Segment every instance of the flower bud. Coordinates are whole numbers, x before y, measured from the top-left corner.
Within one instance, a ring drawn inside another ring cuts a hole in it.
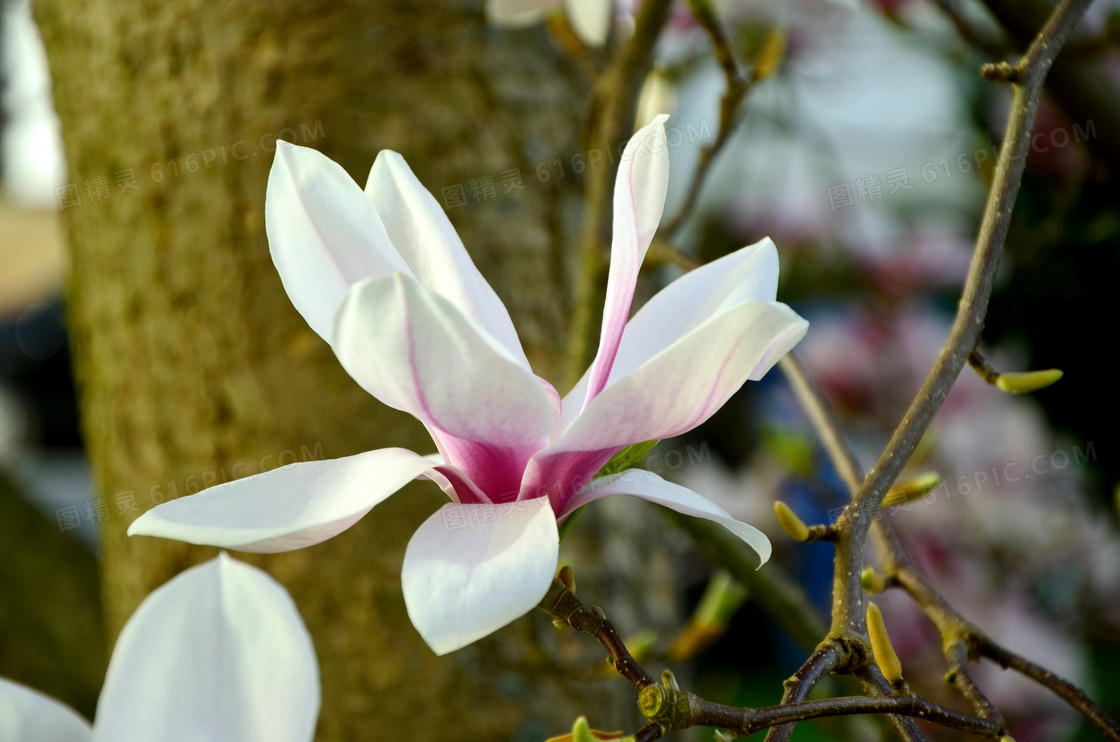
[[[571,733],[550,738],[545,742],[598,742],[606,740],[618,740],[618,742],[625,742],[634,738],[630,737],[622,740],[623,732],[604,732],[590,728],[587,718],[581,716],[575,721]]]
[[[808,539],[809,535],[809,530],[805,523],[782,501],[776,501],[774,504],[774,510],[780,525],[787,534],[796,541],[804,541]]]
[[[860,579],[862,588],[868,592],[874,594],[882,592],[886,587],[885,582],[881,576],[877,575],[873,567],[865,567],[861,572]]]
[[[883,501],[883,507],[887,507],[904,504],[917,499],[923,496],[939,484],[941,480],[939,475],[935,472],[928,472],[906,482],[897,485],[889,490]]]
[[[755,74],[758,80],[769,76],[775,72],[783,58],[785,53],[787,40],[787,30],[780,28],[773,28],[767,33],[755,64]]]
[[[1049,369],[1045,370],[1000,374],[995,383],[1000,390],[1010,393],[1029,393],[1049,386],[1061,379],[1064,373],[1058,369]]]
[[[869,603],[866,614],[868,635],[875,660],[884,676],[892,684],[900,682],[902,678],[901,664],[890,640],[880,609],[873,603]]]
[[[556,578],[567,587],[568,590],[574,593],[576,589],[576,585],[573,571],[569,565],[563,565],[560,569]]]

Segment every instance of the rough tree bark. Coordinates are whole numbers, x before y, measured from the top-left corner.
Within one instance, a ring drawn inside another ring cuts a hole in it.
[[[144,596],[186,566],[212,556],[213,551],[150,538],[126,539],[132,497],[141,511],[160,499],[299,458],[337,457],[389,444],[431,449],[418,425],[371,400],[345,373],[288,302],[269,259],[263,227],[265,184],[276,135],[316,147],[338,161],[362,184],[378,149],[398,149],[438,199],[442,187],[463,183],[469,203],[449,212],[479,266],[508,305],[535,368],[554,377],[569,290],[564,253],[578,206],[572,177],[537,181],[535,165],[573,152],[585,89],[538,31],[507,33],[483,26],[480,2],[245,2],[111,0],[38,0],[37,14],[48,50],[70,171],[83,203],[65,210],[73,267],[67,297],[86,441],[99,493],[111,510],[104,528],[104,598],[108,630],[113,637]],[[257,560],[289,587],[314,635],[323,675],[322,740],[472,740],[538,736],[629,696],[587,683],[578,699],[556,682],[538,640],[546,620],[523,620],[496,640],[438,659],[422,643],[405,616],[398,571],[408,535],[440,500],[413,487],[378,508],[349,532],[316,548]],[[467,182],[492,176],[497,195],[476,204]],[[499,172],[519,167],[525,189],[505,195]]]

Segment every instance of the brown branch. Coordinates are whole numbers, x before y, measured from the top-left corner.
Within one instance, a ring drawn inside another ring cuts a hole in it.
[[[563,622],[574,629],[590,635],[597,639],[607,651],[609,660],[615,670],[640,691],[655,684],[655,680],[644,671],[625,646],[617,631],[603,613],[595,607],[588,609],[562,580],[556,578],[538,606],[555,619]]]
[[[780,705],[788,705],[805,701],[812,690],[825,677],[833,672],[839,664],[839,649],[834,643],[822,643],[810,656],[806,661],[784,684],[785,690]],[[772,727],[765,738],[765,742],[788,742],[796,724],[790,723]]]
[[[677,691],[661,686],[651,686],[642,694],[647,696],[648,707],[657,712],[665,711],[675,723],[670,729],[682,729],[691,726],[704,726],[724,728],[745,736],[772,727],[811,719],[862,714],[887,714],[908,716],[982,736],[996,738],[1002,735],[1004,730],[988,720],[950,710],[917,696],[852,696],[801,702],[757,709],[732,707],[709,702],[690,693]],[[685,720],[692,723],[682,725]]]
[[[829,405],[825,402],[823,394],[806,372],[796,352],[790,352],[780,360],[779,366],[789,382],[803,408],[809,417],[811,423],[820,436],[823,445],[835,469],[853,495],[858,492],[864,478],[857,460],[846,439],[840,431],[839,424]]]
[[[863,667],[860,673],[864,687],[869,695],[892,696],[894,691],[877,666],[872,662]],[[914,720],[902,715],[892,714],[887,717],[903,742],[925,742],[926,739]]]
[[[695,18],[711,37],[715,51],[715,55],[723,70],[727,87],[721,99],[719,130],[714,142],[701,150],[700,159],[689,186],[684,202],[675,215],[660,231],[670,238],[682,225],[694,207],[711,166],[728,141],[735,128],[735,114],[741,102],[759,77],[757,65],[748,77],[743,75],[735,59],[728,39],[708,0],[690,0],[689,4]]]
[[[1120,742],[1120,726],[1081,690],[1065,679],[984,637],[980,637],[978,643],[978,651],[1004,668],[1014,670],[1047,688],[1075,709],[1109,739],[1115,742]]]
[[[633,735],[635,742],[651,742],[662,738],[665,733],[661,726],[657,724],[649,724]]]
[[[872,517],[864,517],[877,512],[887,491],[909,459],[978,342],[1029,149],[1031,134],[1045,77],[1058,52],[1092,0],[1063,0],[1018,64],[1011,112],[964,290],[950,335],[938,358],[874,467],[837,523],[843,535],[837,544],[834,578],[833,632],[864,633],[861,590],[859,582],[864,548]]]
[[[978,350],[974,349],[968,357],[968,363],[980,377],[986,382],[994,385],[1001,374],[993,367],[990,364]]]
[[[1063,0],[1018,64],[999,75],[1014,86],[1013,104],[974,253],[952,330],[938,358],[874,467],[864,479],[824,400],[793,356],[782,365],[818,431],[839,473],[855,494],[835,526],[836,543],[831,630],[788,687],[781,706],[764,709],[742,709],[718,705],[676,688],[675,682],[659,685],[635,662],[601,611],[586,609],[562,582],[556,582],[540,606],[569,625],[596,637],[607,650],[613,665],[639,692],[639,708],[655,723],[642,730],[645,739],[657,739],[664,731],[698,725],[724,727],[743,734],[777,726],[771,740],[785,740],[792,722],[819,717],[869,713],[888,713],[900,736],[906,741],[925,739],[909,715],[984,736],[999,737],[1004,733],[1004,721],[969,675],[968,665],[976,648],[1054,690],[1113,739],[1118,739],[1115,724],[1079,690],[1064,680],[993,643],[955,612],[911,567],[889,523],[880,517],[883,498],[911,456],[955,380],[976,348],[1025,165],[1042,86],[1050,66],[1091,0]],[[900,683],[898,696],[868,657],[861,577],[866,536],[873,530],[887,557],[891,583],[905,588],[939,629],[954,683],[979,715],[959,714],[906,692]],[[871,696],[804,701],[814,683],[832,672],[850,672],[860,677]],[[731,548],[713,548],[711,535],[720,528],[699,533],[700,522],[678,519],[702,546],[735,572],[729,561],[744,559]]]
[[[961,616],[908,564],[893,571],[890,582],[905,590],[937,628],[945,645],[945,651],[950,667],[950,678],[981,716],[999,720],[999,715],[976,685],[968,670],[968,662],[978,654],[988,657],[1006,668],[1013,669],[1043,685],[1069,704],[1108,738],[1120,742],[1120,726],[1081,690],[1064,678],[1027,660],[996,643],[974,624]]]
[[[983,718],[989,719],[1003,726],[1004,721],[1002,716],[972,678],[969,666],[971,659],[971,653],[966,639],[959,639],[945,646],[945,653],[950,669],[949,677],[977,714]]]
[[[888,689],[884,695],[867,697],[845,697],[816,701],[801,701],[758,709],[732,707],[714,703],[678,688],[667,672],[664,684],[657,684],[632,656],[614,627],[601,610],[595,607],[587,608],[573,592],[562,576],[554,581],[538,606],[556,620],[596,638],[607,651],[611,665],[639,692],[638,703],[640,710],[652,722],[637,733],[636,739],[657,740],[667,731],[699,726],[721,727],[745,734],[809,719],[858,714],[885,714],[909,716],[988,737],[999,737],[1003,731],[1001,723],[952,711],[914,695],[892,696]],[[821,648],[786,688],[791,698],[801,698],[808,694],[810,686],[838,667],[842,662],[843,647],[837,644],[830,648]],[[911,736],[904,734],[904,739],[921,739],[920,735]]]
[[[1061,59],[1056,62],[1048,78],[1047,93],[1065,112],[1071,121],[1090,127],[1092,133],[1085,138],[1084,145],[1104,162],[1114,175],[1120,173],[1120,85],[1109,75],[1101,74],[1100,60],[1063,54]],[[1053,11],[1056,0],[984,0],[984,4],[1013,39],[1024,48],[1035,38],[1037,31]]]

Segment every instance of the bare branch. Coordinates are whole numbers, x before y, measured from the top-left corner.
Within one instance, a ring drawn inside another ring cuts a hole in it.
[[[824,677],[830,674],[836,669],[839,659],[839,651],[837,645],[830,643],[823,643],[810,656],[798,671],[785,682],[785,690],[780,705],[788,705],[805,701],[812,690]],[[764,742],[788,742],[796,725],[792,723],[771,727]]]
[[[977,685],[972,677],[969,669],[970,655],[967,642],[963,639],[958,639],[945,647],[945,653],[950,669],[950,678],[964,697],[968,701],[979,716],[994,721],[1002,726],[1004,722],[1002,716],[995,708],[990,701]]]
[[[715,55],[723,70],[726,83],[726,89],[720,103],[720,115],[719,130],[714,142],[703,149],[684,202],[673,218],[669,220],[661,230],[664,235],[671,236],[682,226],[694,207],[711,166],[730,138],[735,128],[735,114],[742,100],[760,77],[758,64],[747,77],[742,73],[731,49],[729,40],[708,0],[690,0],[689,4],[698,23],[707,31],[714,45]]]
[[[639,691],[654,684],[655,680],[643,670],[627,649],[617,631],[602,612],[594,607],[588,609],[560,579],[555,579],[539,606],[545,612],[574,629],[590,635],[597,639],[607,651],[612,666]]]
[[[749,734],[772,727],[810,719],[860,714],[888,714],[908,716],[990,738],[998,738],[1005,730],[990,721],[950,710],[915,695],[896,696],[844,697],[803,702],[756,709],[730,707],[708,702],[686,693],[688,697],[690,718],[696,725],[726,728],[741,734]],[[646,693],[661,692],[667,697],[671,695],[662,686],[651,686]]]
[[[999,645],[984,636],[979,641],[979,652],[984,656],[996,662],[1006,669],[1012,669],[1033,680],[1049,689],[1075,709],[1109,739],[1115,742],[1120,742],[1120,726],[1081,690],[1063,678],[1048,670]]]
[[[890,684],[883,676],[878,667],[873,664],[868,664],[861,673],[865,689],[870,695],[887,696],[893,695],[893,690]],[[892,714],[887,717],[903,742],[925,742],[926,738],[913,719],[902,715]]]
[[[806,373],[796,352],[790,352],[778,363],[814,426],[817,431],[835,469],[852,493],[857,493],[863,482],[863,476],[857,461],[840,429],[834,414],[825,401],[822,393]]]
[[[988,200],[955,322],[941,353],[878,460],[837,525],[848,536],[838,541],[834,585],[833,631],[851,631],[860,636],[864,630],[859,579],[865,542],[873,514],[879,510],[885,494],[909,459],[978,342],[1029,149],[1030,138],[1047,70],[1092,0],[1063,0],[1018,64],[1020,81],[1014,84],[1013,103]]]

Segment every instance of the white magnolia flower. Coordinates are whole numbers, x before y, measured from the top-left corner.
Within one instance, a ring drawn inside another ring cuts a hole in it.
[[[636,469],[592,481],[611,456],[634,443],[671,437],[692,429],[712,415],[749,378],[758,379],[805,334],[808,323],[775,299],[778,270],[776,249],[769,239],[742,249],[674,281],[627,322],[639,268],[661,217],[668,175],[664,121],[661,115],[633,136],[622,156],[614,194],[614,239],[600,346],[592,366],[565,399],[532,372],[506,309],[474,265],[446,216],[396,152],[380,152],[363,193],[338,165],[312,150],[280,142],[268,185],[265,219],[272,255],[290,299],[315,331],[328,340],[346,371],[373,396],[423,422],[440,452],[428,458],[401,448],[380,449],[337,460],[302,462],[162,504],[138,518],[128,531],[245,551],[274,552],[309,546],[339,534],[415,477],[426,477],[440,484],[452,501],[418,528],[407,548],[401,574],[410,620],[435,652],[447,653],[488,634],[532,609],[545,594],[558,564],[558,522],[592,500],[615,494],[635,495],[683,513],[719,522],[750,544],[766,561],[771,547],[762,534],[691,491]]]
[[[185,571],[149,595],[125,625],[113,653],[92,725],[64,704],[14,682],[0,678],[0,740],[16,742],[310,742],[314,736],[320,701],[318,666],[310,637],[288,593],[266,573],[224,555]]]
[[[572,27],[584,42],[593,46],[600,46],[605,43],[611,26],[613,7],[611,0],[487,0],[485,9],[488,21],[497,25],[513,27],[521,27],[539,22],[553,10],[563,5]]]

